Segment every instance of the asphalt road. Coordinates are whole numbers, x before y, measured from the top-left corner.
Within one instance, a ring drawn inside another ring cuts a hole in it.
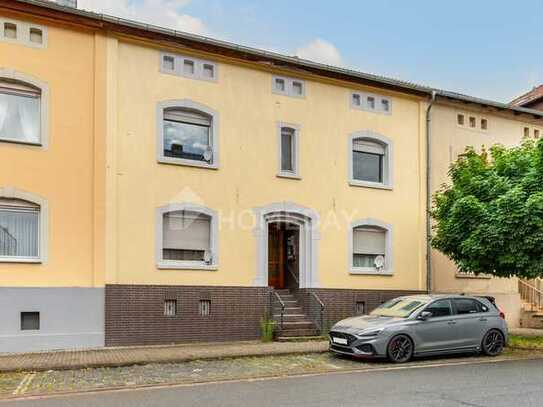
[[[483,406],[502,407],[543,406],[543,360],[529,360],[423,368],[409,368],[397,370],[318,375],[314,376],[210,384],[179,387],[110,392],[35,400],[0,402],[0,407],[126,407],[163,407],[167,406],[238,407],[248,406],[269,407],[304,406],[310,407],[327,406],[340,407],[381,406],[408,407],[437,406],[444,407],[461,406],[476,407]]]

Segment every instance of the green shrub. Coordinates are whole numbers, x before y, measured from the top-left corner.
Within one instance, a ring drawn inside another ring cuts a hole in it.
[[[262,342],[269,342],[273,341],[274,335],[275,322],[267,317],[262,317],[260,321],[260,325],[261,337]]]

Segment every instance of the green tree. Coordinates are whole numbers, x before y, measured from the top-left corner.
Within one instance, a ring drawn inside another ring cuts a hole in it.
[[[470,146],[449,169],[451,184],[442,186],[441,190],[434,194],[431,214],[435,221],[432,245],[455,262],[460,271],[477,274],[485,273],[501,277],[517,276],[523,278],[543,277],[543,141],[524,140],[521,146],[510,148],[498,145],[478,153]]]

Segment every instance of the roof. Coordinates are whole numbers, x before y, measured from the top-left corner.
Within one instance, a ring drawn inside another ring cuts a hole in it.
[[[343,80],[429,98],[433,95],[446,99],[466,103],[471,103],[519,114],[527,114],[539,119],[543,118],[543,112],[536,110],[483,99],[392,78],[324,64],[300,58],[254,48],[212,38],[160,27],[154,25],[60,5],[52,2],[41,0],[0,0],[0,7],[17,11],[26,11],[38,16],[73,22],[98,30],[107,30],[123,34],[142,37],[168,44],[183,45],[198,50],[269,65],[277,67],[295,69],[308,73],[330,78]]]
[[[537,101],[543,98],[543,84],[533,88],[531,91],[530,91],[518,97],[509,103],[514,106],[525,106]]]

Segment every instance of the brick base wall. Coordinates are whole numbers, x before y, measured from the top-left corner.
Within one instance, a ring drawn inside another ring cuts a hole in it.
[[[105,295],[106,299],[105,346],[120,346],[179,343],[183,342],[249,340],[257,339],[260,335],[259,321],[267,313],[269,305],[269,289],[264,287],[222,287],[200,286],[159,286],[137,285],[106,285]],[[177,316],[164,316],[164,300],[177,300]],[[199,300],[207,300],[211,302],[210,315],[202,317],[199,313]]]
[[[323,321],[324,329],[328,329],[336,322],[342,319],[353,316],[357,314],[357,303],[364,303],[365,313],[370,312],[381,304],[391,299],[401,296],[425,293],[421,291],[385,290],[366,290],[313,288],[311,289],[302,289],[296,290],[295,294],[299,300],[304,310],[311,319],[318,324],[320,324],[320,305],[310,293],[315,293],[324,304],[325,308]]]

